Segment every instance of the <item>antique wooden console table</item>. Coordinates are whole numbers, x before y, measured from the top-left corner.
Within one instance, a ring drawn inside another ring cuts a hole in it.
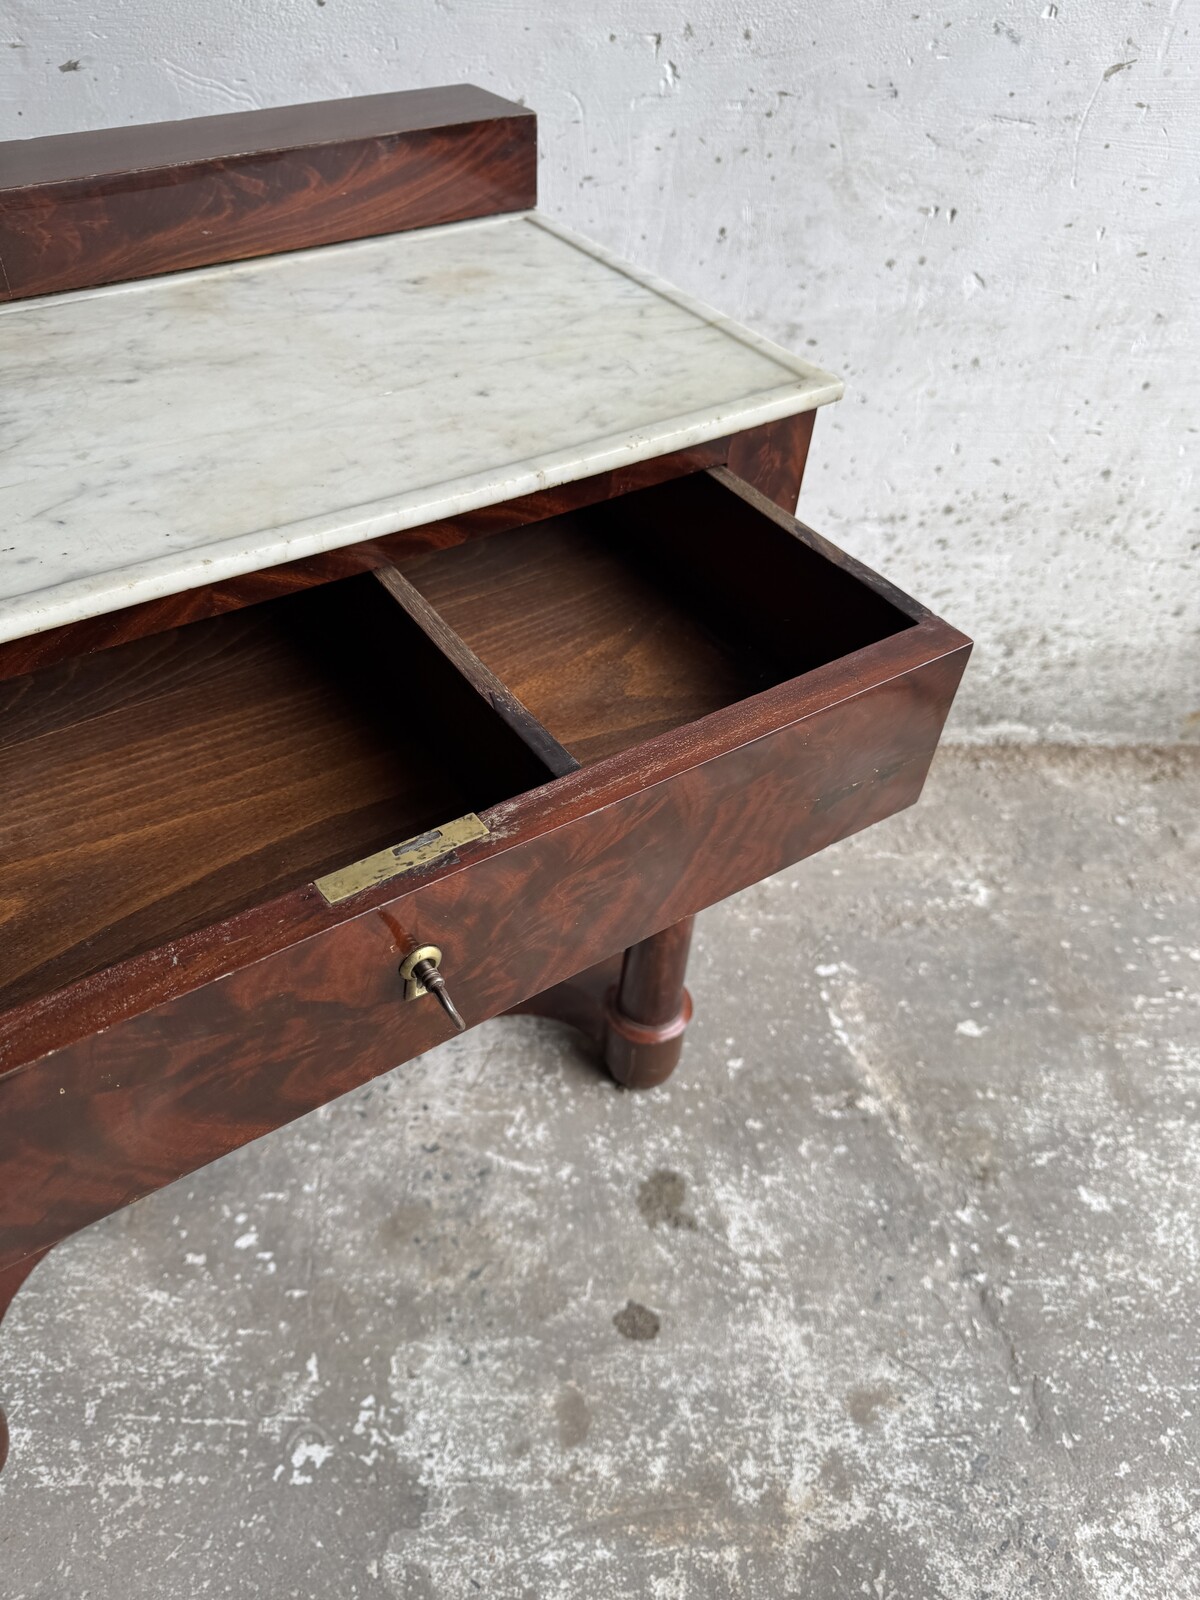
[[[683,970],[696,911],[916,800],[970,647],[964,637],[792,519],[817,406],[839,398],[840,383],[538,215],[534,115],[479,90],[459,87],[0,146],[0,1316],[40,1256],[67,1235],[483,1020],[514,1009],[561,1017],[589,1031],[621,1084],[659,1084],[675,1065],[690,1011]]]

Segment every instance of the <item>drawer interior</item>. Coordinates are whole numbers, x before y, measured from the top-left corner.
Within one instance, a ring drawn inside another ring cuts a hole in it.
[[[0,1011],[311,883],[314,878],[695,720],[913,625],[914,615],[885,589],[717,474],[701,473],[567,515],[411,558],[383,572],[352,577],[149,636],[0,683]]]
[[[548,774],[368,575],[194,623],[0,684],[0,1010],[311,881],[315,876],[543,782]]]
[[[607,757],[914,625],[913,618],[825,551],[800,540],[710,474],[700,473],[555,519],[418,557],[402,564],[404,575],[582,765]]]

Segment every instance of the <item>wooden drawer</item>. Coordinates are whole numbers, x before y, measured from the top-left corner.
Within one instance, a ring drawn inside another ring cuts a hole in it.
[[[450,1025],[430,998],[405,1003],[397,964],[410,947],[433,942],[468,1025],[504,1011],[598,960],[916,800],[970,647],[967,640],[720,469],[675,480],[573,514],[414,556],[394,567],[172,630],[0,685],[0,1191],[0,1268],[444,1040]],[[314,881],[467,814],[479,816],[480,835],[439,854],[436,836],[389,876],[343,898]]]

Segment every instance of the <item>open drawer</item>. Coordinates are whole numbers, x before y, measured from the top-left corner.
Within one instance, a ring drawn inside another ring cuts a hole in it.
[[[965,639],[720,469],[688,476],[571,514],[401,560],[397,568],[344,580],[70,661],[0,686],[0,1186],[21,1182],[0,1232],[0,1268],[446,1038],[448,1022],[431,1003],[405,1004],[397,965],[409,948],[436,942],[468,1025],[498,1014],[641,938],[916,800],[970,647]]]

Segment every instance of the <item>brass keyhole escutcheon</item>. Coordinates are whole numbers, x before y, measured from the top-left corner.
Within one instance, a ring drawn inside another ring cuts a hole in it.
[[[433,995],[458,1030],[465,1030],[466,1024],[449,994],[445,981],[439,969],[443,953],[437,945],[424,945],[412,950],[400,964],[399,973],[405,984],[404,1000],[415,1000],[428,993]]]

